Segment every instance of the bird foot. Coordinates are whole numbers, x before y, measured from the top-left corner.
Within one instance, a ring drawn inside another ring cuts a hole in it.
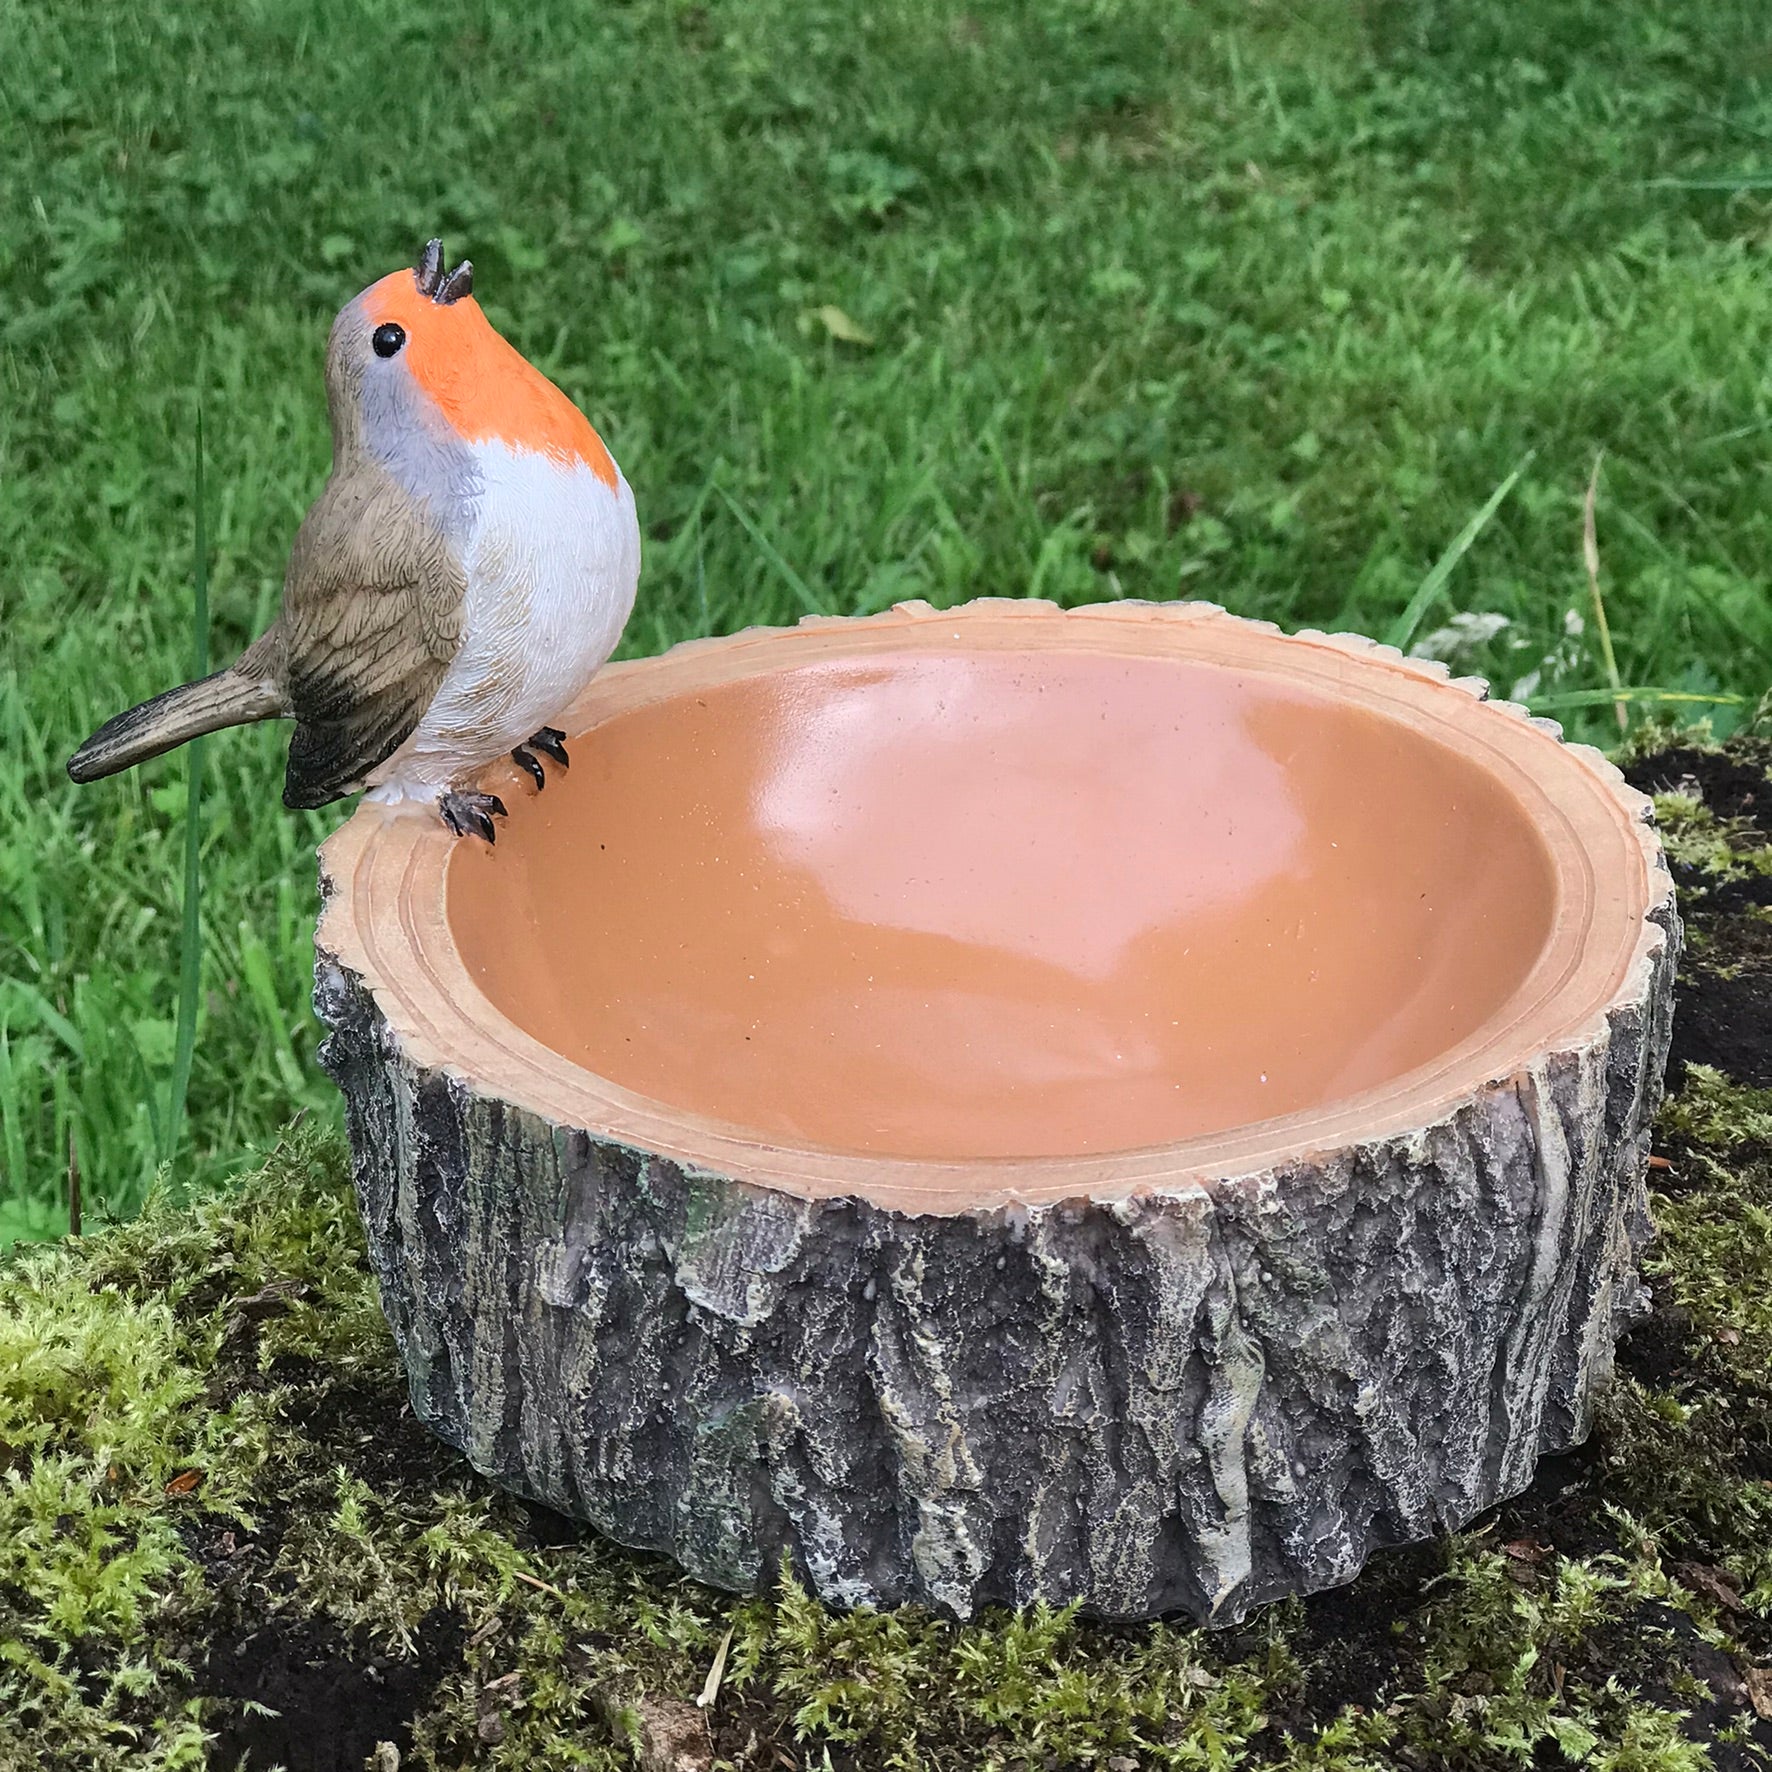
[[[542,762],[536,753],[540,752],[563,768],[570,768],[570,762],[564,743],[565,734],[558,728],[543,727],[524,744],[517,746],[511,753],[512,759],[532,777],[538,792],[546,786],[547,778]]]
[[[492,818],[506,816],[506,808],[499,796],[479,792],[451,791],[442,795],[437,804],[444,823],[456,836],[477,835],[490,845],[496,842],[496,830]]]
[[[563,768],[570,768],[570,760],[565,747],[565,733],[557,728],[545,726],[531,737],[526,748],[541,752]]]

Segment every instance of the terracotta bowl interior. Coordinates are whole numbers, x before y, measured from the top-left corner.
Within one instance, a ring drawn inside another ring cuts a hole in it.
[[[1432,1064],[1495,1021],[1536,968],[1560,913],[1552,850],[1519,793],[1456,741],[1311,683],[1189,658],[951,647],[816,658],[622,707],[573,741],[571,768],[538,796],[518,795],[495,850],[464,841],[447,858],[446,919],[467,974],[500,1013],[547,1048],[624,1090],[753,1139],[877,1157],[951,1160],[1065,1157],[1141,1149],[1325,1108]]]

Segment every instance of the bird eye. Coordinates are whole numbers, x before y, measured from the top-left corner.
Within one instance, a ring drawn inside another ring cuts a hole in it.
[[[406,331],[396,323],[384,323],[376,328],[372,336],[372,346],[376,354],[383,358],[389,358],[398,353],[406,341]]]

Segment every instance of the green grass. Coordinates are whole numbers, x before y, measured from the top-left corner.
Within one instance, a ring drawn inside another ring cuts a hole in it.
[[[594,5],[251,0],[244,6],[1,2],[0,163],[0,1140],[0,1236],[54,1232],[72,1143],[94,1213],[132,1211],[157,1160],[150,1112],[175,1069],[185,768],[173,761],[77,794],[60,761],[101,717],[182,677],[189,658],[192,450],[199,402],[209,430],[212,651],[236,650],[273,610],[290,535],[327,464],[319,355],[333,309],[435,231],[472,259],[493,320],[590,410],[636,486],[649,543],[630,651],[804,612],[874,610],[904,596],[1205,597],[1280,623],[1391,631],[1427,574],[1529,450],[1532,462],[1419,619],[1430,639],[1460,609],[1509,620],[1456,662],[1532,688],[1588,735],[1616,735],[1581,556],[1581,495],[1601,448],[1600,571],[1624,685],[1756,696],[1772,673],[1768,231],[1772,229],[1772,50],[1761,0],[1669,8],[1653,0],[1326,0],[1317,5],[1112,0]],[[301,1105],[331,1114],[307,1010],[313,845],[330,823],[279,809],[280,734],[263,729],[210,744],[202,803],[204,986],[181,1174],[221,1175]]]

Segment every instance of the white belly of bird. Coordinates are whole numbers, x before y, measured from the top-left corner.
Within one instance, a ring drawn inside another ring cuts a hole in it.
[[[463,549],[468,585],[460,646],[433,700],[412,735],[374,775],[368,798],[378,802],[433,801],[442,791],[463,783],[561,715],[613,653],[633,606],[639,568],[640,540],[632,493],[619,473],[613,490],[583,464],[564,465],[552,457],[490,443],[474,446],[483,482],[478,512]]]

